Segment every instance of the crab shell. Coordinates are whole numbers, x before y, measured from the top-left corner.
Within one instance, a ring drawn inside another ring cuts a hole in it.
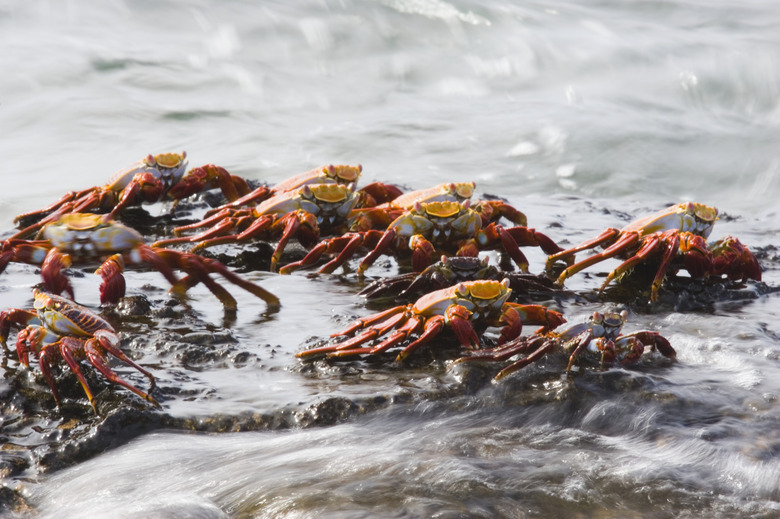
[[[346,185],[350,184],[357,183],[362,173],[362,166],[358,164],[357,166],[343,165],[331,165],[315,168],[311,170],[294,176],[280,182],[273,186],[271,190],[275,192],[290,191],[301,187],[305,185],[318,184],[342,184]]]
[[[400,196],[387,204],[393,208],[410,209],[414,207],[416,203],[437,202],[463,202],[469,199],[473,196],[475,189],[475,182],[452,182],[438,185],[430,188],[410,192]]]
[[[591,330],[593,338],[603,338],[609,340],[615,340],[620,334],[623,326],[627,319],[627,312],[624,310],[620,312],[608,312],[603,314],[599,312],[594,312],[590,317],[589,321],[573,325],[558,334],[565,351],[573,346],[572,341],[585,331]],[[589,351],[596,351],[592,342],[588,347]]]
[[[163,153],[155,155],[150,155],[132,165],[128,168],[121,170],[112,175],[106,187],[114,192],[118,192],[124,189],[132,181],[136,174],[143,173],[151,173],[163,183],[166,191],[181,180],[187,170],[188,164],[185,150],[180,153]]]
[[[505,279],[500,282],[491,280],[463,282],[454,286],[432,292],[418,299],[412,307],[412,311],[416,314],[428,317],[436,315],[445,315],[448,308],[453,305],[459,305],[471,312],[470,320],[477,320],[500,314],[503,306],[512,293],[509,280]]]
[[[468,201],[462,203],[450,201],[443,201],[439,202],[417,203],[413,209],[395,220],[391,225],[401,237],[407,238],[418,234],[430,237],[433,243],[443,243],[449,241],[453,234],[458,237],[475,235],[481,228],[482,221],[480,215],[472,210]]]
[[[256,207],[254,211],[256,215],[273,214],[282,215],[301,210],[316,216],[319,224],[330,224],[340,221],[345,221],[359,201],[359,196],[355,193],[353,184],[348,185],[327,183],[304,185],[304,186],[295,190],[282,193],[267,200]]]
[[[684,232],[689,232],[707,238],[710,234],[718,217],[718,210],[713,207],[694,202],[684,202],[667,208],[657,213],[635,221],[622,228],[622,233],[631,232],[639,232],[642,237],[656,232],[674,229]]]
[[[113,220],[105,221],[102,215],[87,213],[71,213],[62,216],[55,222],[47,225],[40,231],[40,237],[49,241],[53,247],[79,258],[94,258],[132,249],[144,242],[143,236],[137,231]]]
[[[35,289],[33,291],[34,305],[38,318],[48,331],[61,336],[91,337],[99,330],[116,333],[114,328],[105,320],[90,310],[65,298]]]

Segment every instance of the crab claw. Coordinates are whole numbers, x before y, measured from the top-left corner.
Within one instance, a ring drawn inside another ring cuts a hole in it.
[[[757,259],[750,250],[737,239],[729,236],[713,243],[710,248],[712,250],[713,256],[711,271],[711,275],[720,276],[725,275],[732,280],[744,280],[751,279],[760,281],[762,277],[762,271]]]
[[[609,366],[615,363],[617,359],[617,349],[613,340],[605,337],[594,338],[593,342],[600,353],[601,351],[601,364],[604,366]]]
[[[685,268],[692,277],[699,278],[705,277],[711,269],[713,256],[704,238],[700,236],[688,233],[681,233],[681,237],[679,247],[679,251],[683,254]]]
[[[514,303],[506,303],[517,310],[523,323],[538,325],[542,326],[533,333],[537,334],[541,334],[552,330],[565,323],[566,320],[561,313],[541,305],[525,305]]]
[[[447,308],[445,315],[446,322],[450,325],[461,345],[466,348],[473,349],[479,347],[479,339],[473,326],[469,320],[472,312],[460,305],[452,305]]]
[[[47,254],[41,267],[41,273],[44,283],[48,290],[56,294],[67,293],[71,299],[75,298],[73,288],[69,280],[64,274],[62,270],[70,267],[71,261],[69,256],[60,252],[55,249],[51,249]]]
[[[230,203],[251,192],[247,183],[243,178],[232,175],[224,168],[209,164],[191,170],[176,184],[168,191],[168,195],[175,200],[181,199],[201,192],[208,189],[219,188]]]
[[[100,298],[101,304],[110,304],[115,303],[125,295],[126,289],[126,283],[123,275],[124,269],[124,261],[121,255],[117,254],[107,259],[94,273],[101,276],[104,279],[100,286]]]

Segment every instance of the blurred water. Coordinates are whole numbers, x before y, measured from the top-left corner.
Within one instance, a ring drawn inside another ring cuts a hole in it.
[[[770,1],[710,2],[491,2],[427,0],[314,0],[295,2],[207,1],[111,2],[0,0],[0,152],[3,162],[0,214],[10,232],[13,215],[43,206],[67,191],[105,183],[111,173],[150,153],[187,149],[192,165],[216,163],[239,175],[271,183],[325,163],[362,163],[365,177],[418,188],[450,180],[476,180],[480,192],[502,195],[529,215],[529,223],[566,245],[689,197],[719,207],[724,214],[712,236],[735,235],[761,255],[766,284],[777,287],[777,200],[780,195],[780,13]],[[678,350],[678,362],[561,379],[561,365],[550,363],[471,393],[463,381],[472,375],[440,365],[409,370],[362,364],[341,370],[302,369],[292,355],[313,337],[327,337],[355,315],[368,315],[351,280],[248,274],[284,299],[281,312],[268,316],[250,296],[238,292],[240,311],[230,324],[206,290],[194,289],[191,304],[206,323],[229,330],[222,365],[189,367],[138,339],[145,362],[160,368],[165,411],[175,418],[203,420],[214,414],[294,412],[329,397],[361,402],[379,395],[389,404],[330,427],[224,434],[153,433],[60,472],[4,481],[23,490],[41,517],[480,517],[583,516],[622,517],[777,516],[780,512],[778,301],[771,293],[748,302],[723,302],[704,312],[652,311],[631,316],[628,329],[660,330]],[[0,279],[3,307],[29,305],[35,270],[13,266]],[[75,280],[81,302],[97,305],[96,281],[89,276]],[[580,321],[601,305],[580,302],[565,309],[569,322]],[[159,286],[161,278],[147,272],[129,280],[131,294],[144,284]],[[572,278],[570,289],[595,288],[599,278]],[[542,255],[531,251],[532,270],[541,270]],[[189,398],[176,398],[177,383],[186,386]],[[233,362],[239,353],[249,353],[253,361]]]

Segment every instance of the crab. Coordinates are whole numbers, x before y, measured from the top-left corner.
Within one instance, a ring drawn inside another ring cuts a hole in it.
[[[9,240],[0,242],[0,273],[4,270],[10,262],[20,262],[41,266],[41,274],[47,290],[57,294],[65,292],[73,299],[74,295],[72,285],[62,270],[74,264],[102,263],[96,271],[103,279],[100,289],[101,304],[114,304],[125,295],[125,282],[123,274],[125,264],[147,266],[157,270],[172,284],[172,292],[179,295],[201,282],[220,299],[227,310],[236,309],[236,301],[230,293],[209,276],[213,273],[218,273],[232,283],[262,299],[272,308],[279,308],[279,299],[261,287],[238,276],[218,261],[192,254],[174,250],[153,248],[144,243],[142,235],[133,229],[113,220],[105,220],[102,215],[87,213],[68,213],[42,228],[37,240]],[[178,269],[186,273],[186,277],[178,279],[173,270]]]
[[[600,287],[601,291],[613,280],[638,265],[652,261],[656,271],[651,287],[650,301],[656,301],[660,287],[667,273],[685,268],[692,277],[699,278],[727,273],[730,278],[761,280],[761,269],[752,253],[734,237],[722,240],[710,246],[706,242],[717,219],[718,209],[700,203],[684,202],[669,207],[657,213],[635,221],[621,229],[609,228],[598,236],[575,247],[552,254],[547,258],[546,271],[551,272],[556,261],[563,260],[570,262],[577,252],[601,246],[606,247],[603,251],[571,265],[562,271],[556,280],[561,286],[567,278],[588,267],[611,257],[623,258],[624,262],[610,273]]]
[[[333,334],[331,338],[355,335],[346,341],[333,345],[306,350],[296,354],[300,358],[324,355],[331,357],[340,357],[364,354],[374,355],[383,352],[404,341],[413,334],[419,334],[396,356],[396,361],[401,362],[420,346],[432,340],[447,326],[451,328],[461,345],[466,348],[476,348],[482,345],[476,329],[492,326],[501,326],[501,333],[498,343],[502,344],[519,336],[524,323],[543,325],[538,332],[555,328],[565,321],[560,313],[539,305],[524,305],[508,302],[512,290],[509,286],[509,280],[505,279],[500,282],[491,280],[462,282],[454,286],[432,292],[420,298],[413,304],[403,305],[360,319],[344,330]],[[365,343],[384,336],[394,330],[387,338],[372,346],[362,347]]]
[[[158,408],[160,404],[150,395],[122,379],[108,366],[108,353],[140,372],[150,380],[150,394],[155,387],[155,380],[152,374],[137,364],[119,349],[120,340],[115,329],[104,319],[89,309],[63,297],[34,289],[33,293],[34,301],[33,309],[10,309],[0,312],[0,341],[5,349],[8,336],[13,328],[22,328],[17,335],[16,351],[20,362],[28,368],[30,353],[38,359],[40,369],[50,387],[56,403],[59,408],[61,400],[52,370],[53,365],[63,360],[78,379],[94,411],[98,415],[95,399],[78,362],[84,358],[107,379],[126,388]]]
[[[115,219],[127,206],[144,203],[155,203],[167,198],[177,201],[202,191],[219,187],[227,200],[235,200],[251,190],[243,178],[229,174],[224,168],[210,164],[187,171],[188,162],[186,152],[150,155],[113,175],[106,185],[68,193],[56,202],[43,209],[18,215],[15,219],[16,225],[27,226],[12,237],[14,239],[29,238],[44,226],[55,221],[63,214],[75,212],[99,212],[108,213],[105,219]]]
[[[441,202],[464,202],[472,198],[476,186],[474,182],[451,182],[441,184],[428,188],[412,191],[401,195],[388,202],[372,207],[365,207],[354,211],[364,213],[374,222],[385,221],[384,227],[386,227],[394,220],[406,212],[414,208],[416,203]],[[482,218],[484,226],[497,221],[503,216],[516,225],[527,226],[527,219],[525,214],[508,204],[500,200],[480,200],[472,203],[472,208],[478,212]]]
[[[348,185],[357,183],[362,173],[362,165],[331,165],[319,167],[291,177],[270,187],[262,186],[239,198],[207,212],[207,217],[226,209],[238,209],[255,205],[277,195],[298,189],[306,185],[329,183],[334,183]],[[388,202],[402,195],[402,191],[395,186],[378,182],[374,182],[359,190],[364,198],[364,206],[374,206]]]
[[[369,300],[391,296],[398,300],[415,299],[428,292],[448,287],[464,281],[509,279],[513,294],[513,299],[527,298],[533,295],[542,295],[546,296],[562,292],[548,276],[525,273],[506,272],[489,263],[489,257],[450,256],[442,255],[440,261],[431,265],[418,274],[414,272],[401,274],[388,278],[380,278],[366,286],[359,294]]]
[[[304,248],[309,248],[319,240],[321,233],[340,233],[350,225],[350,213],[362,198],[354,190],[353,185],[333,184],[306,185],[295,190],[283,192],[265,201],[253,208],[235,209],[227,208],[200,222],[175,229],[174,233],[178,235],[190,230],[209,227],[201,234],[166,239],[153,243],[154,247],[193,242],[192,252],[219,244],[244,242],[248,241],[278,239],[278,243],[271,259],[271,270],[275,271],[289,240],[295,236]]]
[[[482,250],[499,248],[507,252],[523,272],[528,272],[528,261],[519,246],[538,246],[549,255],[562,250],[550,238],[534,229],[522,226],[506,228],[495,222],[484,226],[480,214],[471,208],[468,200],[462,203],[448,201],[438,202],[416,203],[414,208],[395,219],[382,234],[375,230],[349,233],[340,237],[325,240],[311,250],[303,260],[286,266],[281,273],[288,273],[294,269],[314,264],[325,254],[338,254],[335,258],[320,268],[319,273],[330,273],[343,264],[361,247],[374,247],[363,259],[357,272],[361,276],[383,253],[410,250],[412,254],[412,267],[415,272],[421,272],[430,265],[437,251],[453,252],[460,256],[475,256]]]
[[[625,365],[637,362],[647,349],[660,352],[663,356],[672,359],[676,359],[676,352],[667,339],[657,332],[649,331],[640,331],[622,335],[621,330],[627,319],[627,311],[603,313],[594,312],[587,322],[571,325],[560,331],[547,331],[517,338],[495,348],[485,349],[457,359],[454,363],[481,361],[503,361],[520,354],[525,355],[500,371],[494,378],[498,380],[540,359],[548,353],[561,350],[569,355],[566,373],[570,372],[575,363],[582,353],[587,351],[598,355],[602,366],[609,366],[618,363]]]

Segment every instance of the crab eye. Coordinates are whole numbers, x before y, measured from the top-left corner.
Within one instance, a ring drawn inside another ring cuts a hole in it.
[[[598,324],[603,322],[604,318],[603,314],[602,314],[598,312],[594,312],[591,317],[591,321]]]
[[[464,283],[459,283],[456,287],[456,294],[460,296],[467,296],[469,293],[468,289]]]
[[[510,284],[510,282],[509,278],[505,278],[501,281],[501,285],[502,285],[507,288],[509,288]]]
[[[470,198],[473,194],[475,186],[474,182],[467,183],[458,185],[456,191],[459,196],[465,198]]]

